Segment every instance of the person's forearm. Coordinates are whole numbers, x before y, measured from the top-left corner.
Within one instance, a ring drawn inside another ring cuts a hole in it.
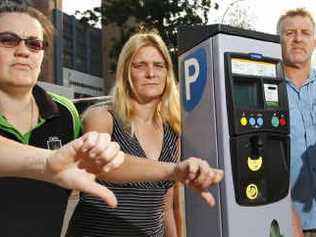
[[[177,237],[177,233],[176,224],[174,216],[174,212],[172,211],[173,212],[165,213],[165,236],[168,237]]]
[[[32,178],[42,180],[46,180],[47,178],[44,172],[46,167],[46,160],[52,153],[52,151],[18,143],[0,136],[0,152],[1,156],[0,161],[0,176],[4,177],[8,177],[10,176]],[[125,182],[158,181],[168,179],[173,179],[175,164],[172,163],[160,162],[139,158],[134,158],[129,155],[126,155],[126,159],[123,165],[117,169],[108,173],[102,174],[102,178],[114,182],[122,183]]]
[[[303,231],[301,226],[299,216],[297,212],[293,207],[292,209],[292,219],[293,233],[293,237],[304,237]]]
[[[174,180],[175,171],[176,163],[160,162],[146,159],[142,158],[137,158],[130,156],[132,155],[125,154],[125,160],[123,164],[118,168],[114,170],[107,173],[103,173],[98,177],[115,183],[136,182],[144,182],[142,181],[152,182],[164,180]]]
[[[0,135],[0,177],[7,177],[12,176],[32,178],[43,180],[45,178],[44,172],[45,168],[45,163],[47,158],[51,153],[52,151],[47,150],[21,144],[11,140],[5,138]]]
[[[174,206],[174,187],[170,188],[166,194],[165,198],[164,213],[165,231],[165,236],[168,237],[177,237],[177,231],[175,219]]]

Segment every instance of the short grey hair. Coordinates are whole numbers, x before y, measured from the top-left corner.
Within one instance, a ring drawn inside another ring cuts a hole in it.
[[[315,22],[311,13],[306,10],[307,9],[301,8],[295,8],[297,9],[292,9],[287,11],[285,14],[281,15],[279,19],[278,18],[277,27],[277,34],[280,35],[281,35],[282,31],[282,25],[283,23],[286,18],[290,18],[298,16],[305,17],[309,18],[313,26],[314,34],[315,36]]]

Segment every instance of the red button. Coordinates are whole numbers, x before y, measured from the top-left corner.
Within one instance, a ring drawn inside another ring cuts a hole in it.
[[[280,124],[281,126],[285,126],[286,124],[287,123],[285,118],[283,117],[281,117],[280,120]]]

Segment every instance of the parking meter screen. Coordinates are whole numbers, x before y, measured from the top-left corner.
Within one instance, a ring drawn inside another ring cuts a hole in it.
[[[254,108],[258,106],[258,88],[256,83],[255,82],[235,81],[234,84],[234,91],[235,105],[239,107],[249,107]]]
[[[276,65],[273,63],[264,62],[260,61],[256,61],[247,59],[236,58],[232,58],[231,62],[232,68],[232,73],[244,75],[262,76],[267,77],[276,77],[277,72],[276,71]]]

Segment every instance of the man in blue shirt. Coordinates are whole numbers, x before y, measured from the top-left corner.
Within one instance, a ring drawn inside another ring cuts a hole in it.
[[[290,114],[291,158],[291,174],[290,176],[294,218],[294,230],[295,236],[316,237],[316,203],[315,199],[316,169],[316,72],[311,66],[311,59],[315,46],[315,23],[310,13],[303,9],[298,8],[287,12],[278,20],[277,30],[281,38],[282,54],[284,65],[284,71],[287,81],[287,86]],[[302,228],[304,235],[300,229]]]

